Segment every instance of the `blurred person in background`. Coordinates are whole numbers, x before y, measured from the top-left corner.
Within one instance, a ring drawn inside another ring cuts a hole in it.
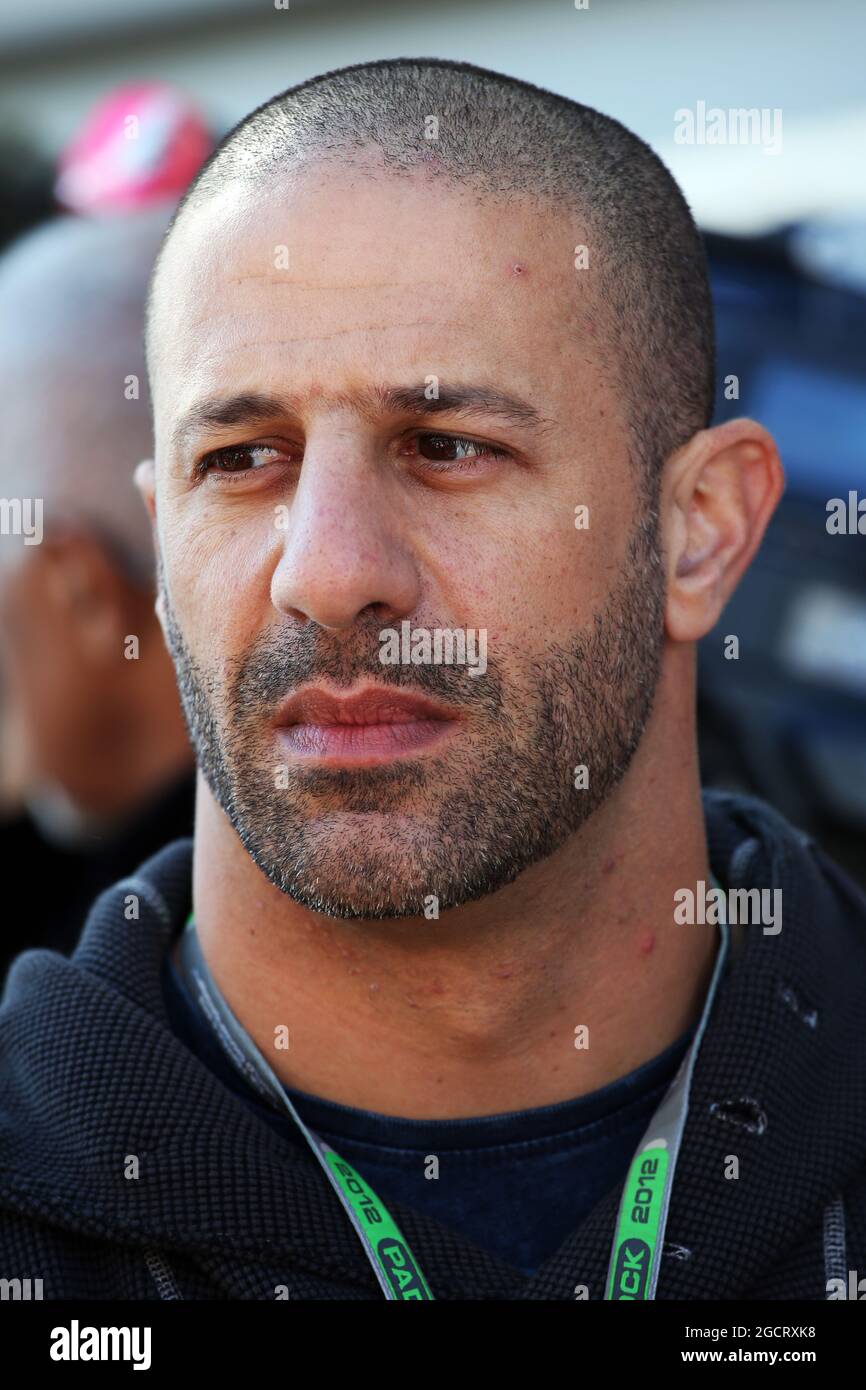
[[[152,450],[142,333],[146,284],[169,214],[165,205],[142,212],[93,218],[60,217],[15,242],[0,261],[0,494],[6,507],[0,539],[0,812],[8,818],[0,830],[0,872],[7,893],[16,882],[23,886],[25,911],[6,915],[0,970],[24,947],[46,946],[65,951],[74,945],[86,906],[102,889],[171,837],[191,833],[193,800],[192,763],[171,665],[153,608],[153,547],[132,478],[135,465]]]

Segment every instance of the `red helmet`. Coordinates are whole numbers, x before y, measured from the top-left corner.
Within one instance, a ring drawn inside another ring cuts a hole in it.
[[[137,82],[121,86],[95,106],[79,132],[60,156],[55,193],[59,202],[72,211],[83,213],[137,208],[181,195],[213,147],[213,140],[200,112],[186,96],[163,82]]]

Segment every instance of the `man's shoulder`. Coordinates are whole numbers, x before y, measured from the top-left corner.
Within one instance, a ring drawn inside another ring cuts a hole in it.
[[[710,858],[714,871],[726,888],[767,888],[784,893],[804,911],[830,910],[866,928],[866,889],[837,864],[811,833],[795,825],[769,804],[751,795],[705,788],[702,793],[705,821]]]
[[[0,1000],[0,1015],[11,999],[16,998],[22,981],[30,982],[33,976],[65,966],[79,968],[61,969],[60,977],[68,988],[74,989],[82,971],[99,971],[103,966],[116,964],[118,957],[142,944],[147,933],[118,933],[116,929],[124,924],[150,926],[160,938],[172,935],[191,908],[192,838],[172,840],[134,869],[96,894],[83,919],[75,948],[68,954],[43,947],[27,947],[16,955],[9,966]]]

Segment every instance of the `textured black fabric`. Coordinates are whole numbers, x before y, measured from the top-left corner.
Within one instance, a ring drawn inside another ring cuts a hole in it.
[[[72,959],[46,951],[25,952],[11,969],[0,1011],[0,1277],[42,1278],[45,1298],[274,1299],[283,1288],[292,1299],[377,1299],[382,1296],[355,1234],[312,1157],[288,1146],[197,1060],[169,1029],[159,979],[164,953],[191,908],[190,841],[175,842],[97,900]],[[824,1213],[842,1199],[848,1269],[866,1269],[866,899],[824,855],[768,808],[750,799],[706,792],[704,801],[712,867],[727,887],[782,888],[785,924],[777,937],[746,926],[725,974],[695,1069],[692,1097],[671,1205],[658,1298],[822,1299],[826,1297]],[[579,1285],[601,1299],[620,1195],[615,1185],[532,1279],[418,1211],[395,1204],[394,1211],[438,1299],[573,1299]],[[725,1179],[727,1156],[739,1157],[740,1178]],[[127,920],[132,895],[140,901],[140,919]],[[134,1157],[140,1176],[123,1175]]]
[[[192,834],[194,814],[195,776],[187,772],[140,807],[130,820],[78,846],[66,846],[47,841],[33,821],[25,815],[0,825],[0,879],[5,883],[25,883],[28,889],[18,909],[4,920],[0,948],[0,983],[14,957],[30,948],[46,948],[66,954],[73,951],[95,897],[171,841]]]

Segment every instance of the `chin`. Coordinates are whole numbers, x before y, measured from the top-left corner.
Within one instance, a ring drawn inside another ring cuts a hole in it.
[[[386,876],[385,866],[373,862],[369,867],[369,872],[359,876],[335,875],[320,871],[314,874],[296,873],[289,878],[281,876],[278,885],[284,893],[305,908],[328,917],[345,920],[373,920],[425,918],[425,907],[431,911],[432,897],[423,887],[393,878],[393,866],[389,866]]]

